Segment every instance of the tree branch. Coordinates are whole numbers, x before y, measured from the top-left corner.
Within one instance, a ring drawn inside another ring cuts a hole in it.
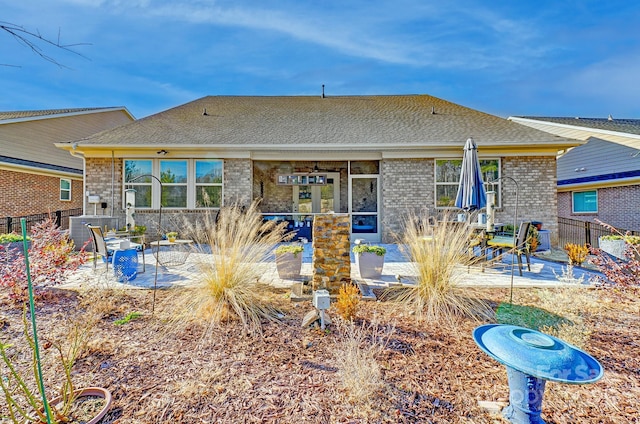
[[[86,59],[87,57],[72,48],[85,45],[91,45],[88,43],[61,44],[60,39],[60,31],[59,29],[57,41],[54,41],[40,34],[38,30],[34,32],[23,27],[12,23],[0,21],[0,30],[7,32],[20,44],[26,47],[41,58],[62,68],[68,68],[49,55],[44,51],[43,46],[50,46],[68,52],[72,53]],[[2,64],[2,66],[11,66],[20,67],[16,65]]]

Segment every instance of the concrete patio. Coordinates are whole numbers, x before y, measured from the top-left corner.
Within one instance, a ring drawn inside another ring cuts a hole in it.
[[[99,261],[94,271],[93,261],[88,262],[70,276],[62,288],[91,287],[104,287],[130,289],[151,289],[155,286],[159,289],[167,289],[195,284],[200,273],[199,262],[209,259],[208,254],[195,252],[191,253],[183,265],[167,267],[161,265],[157,266],[157,281],[156,277],[156,262],[154,256],[148,250],[145,255],[146,271],[142,272],[142,264],[138,264],[138,273],[135,279],[124,283],[116,280],[111,264],[107,273],[104,262]],[[561,281],[563,275],[567,270],[566,264],[558,262],[531,257],[531,271],[527,270],[525,262],[523,269],[523,276],[519,276],[517,264],[513,268],[513,287],[556,287],[566,285],[591,286],[598,272],[578,267],[573,268],[574,281]],[[396,244],[385,244],[387,251],[382,277],[376,280],[361,279],[351,252],[351,278],[360,285],[364,292],[372,288],[382,288],[398,284],[397,276],[401,276],[402,283],[411,284],[415,272]],[[460,267],[460,284],[464,286],[485,287],[507,287],[511,285],[512,272],[510,255],[506,255],[503,260],[483,269],[479,266]],[[279,288],[291,288],[295,284],[305,280],[311,280],[312,270],[312,253],[311,244],[306,244],[303,255],[302,276],[301,280],[284,280],[279,278],[275,264],[275,259],[263,263],[264,268],[260,282]]]

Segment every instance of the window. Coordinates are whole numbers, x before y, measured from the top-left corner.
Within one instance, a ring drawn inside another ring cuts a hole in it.
[[[222,182],[223,178],[222,167],[222,161],[208,160],[195,160],[195,179],[196,197],[195,206],[199,208],[202,207],[220,207],[222,198]]]
[[[61,177],[60,182],[60,200],[65,201],[70,201],[71,199],[71,180],[67,179],[62,179]]]
[[[135,195],[135,199],[136,207],[148,208],[152,208],[152,176],[152,160],[125,160],[125,180],[127,187],[136,190]]]
[[[457,158],[456,160],[436,160],[435,165],[435,192],[436,206],[441,208],[454,206],[460,179],[462,160]],[[489,182],[498,180],[500,176],[500,163],[499,159],[487,159],[479,161],[482,172],[486,191],[493,189],[496,193],[496,206],[500,206],[500,183],[492,184]]]
[[[166,159],[150,160],[125,160],[124,169],[124,189],[132,188],[136,190],[136,208],[157,208],[161,205],[167,208],[216,208],[222,206],[223,166],[223,160]],[[158,179],[162,184],[162,191],[160,194],[160,185]]]
[[[161,201],[163,207],[187,208],[187,160],[159,160],[160,172],[160,179],[162,183],[162,190]]]
[[[598,213],[597,202],[597,190],[591,190],[593,191],[572,192],[573,213]]]

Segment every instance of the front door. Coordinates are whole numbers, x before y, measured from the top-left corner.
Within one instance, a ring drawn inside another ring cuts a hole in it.
[[[302,214],[329,213],[332,212],[339,212],[340,208],[340,173],[327,173],[326,184],[320,185],[298,185],[293,187],[293,196],[294,212]]]
[[[370,242],[380,242],[379,221],[379,200],[380,196],[379,179],[379,175],[354,175],[350,177],[350,199],[349,210],[352,220],[352,240],[361,239]]]

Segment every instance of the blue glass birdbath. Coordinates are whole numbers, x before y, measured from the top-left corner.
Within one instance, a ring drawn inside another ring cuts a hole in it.
[[[586,384],[595,382],[603,376],[603,369],[596,359],[579,349],[557,338],[527,328],[502,324],[490,324],[477,327],[473,333],[474,340],[483,351],[506,367],[510,393],[509,404],[503,414],[510,422],[518,424],[545,424],[540,415],[546,380],[570,384]]]

